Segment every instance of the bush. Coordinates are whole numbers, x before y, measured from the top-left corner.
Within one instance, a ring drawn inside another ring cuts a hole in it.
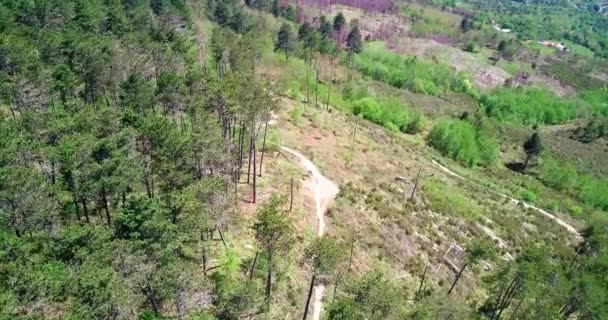
[[[298,105],[299,106],[295,106],[290,113],[291,120],[296,126],[299,125],[300,122],[304,111],[302,107]]]
[[[577,117],[578,101],[563,99],[546,90],[530,89],[523,90],[515,89],[501,88],[496,90],[490,95],[481,96],[480,101],[483,109],[488,116],[496,118],[503,121],[528,125],[539,124],[560,124]]]
[[[414,134],[419,132],[424,128],[425,118],[421,113],[414,111],[405,106],[400,102],[394,99],[380,98],[376,97],[369,89],[360,87],[349,87],[345,90],[344,97],[352,101],[352,111],[354,115],[359,115],[365,119],[383,126],[392,131]]]
[[[537,197],[536,193],[534,191],[527,189],[526,190],[522,190],[520,193],[520,197],[525,201],[529,203],[533,203],[536,201]]]
[[[576,183],[578,179],[578,174],[575,167],[569,163],[558,163],[551,157],[547,155],[542,155],[541,173],[540,177],[542,182],[546,185],[560,191],[572,188]]]
[[[499,151],[499,145],[495,138],[488,133],[477,129],[468,121],[460,120],[452,120],[442,119],[433,127],[428,137],[428,143],[443,154],[464,164],[469,167],[473,167],[479,164],[486,166],[491,166],[495,164],[498,159]]]

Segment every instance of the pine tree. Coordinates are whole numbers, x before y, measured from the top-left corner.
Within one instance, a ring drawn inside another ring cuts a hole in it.
[[[288,24],[284,23],[280,28],[280,29],[277,35],[277,39],[275,45],[275,51],[282,50],[285,54],[286,60],[288,60],[289,54],[292,48],[291,37],[291,28]]]
[[[283,213],[281,207],[285,204],[286,200],[284,197],[274,196],[261,206],[257,213],[257,221],[254,225],[255,236],[261,248],[265,250],[268,266],[268,271],[266,281],[266,288],[265,295],[268,303],[271,297],[273,268],[275,255],[285,251],[291,246],[292,241],[292,227],[291,223]]]
[[[327,20],[326,16],[322,15],[320,18],[319,27],[319,29],[318,29],[322,36],[327,38],[331,37],[332,33],[332,27],[331,23]]]
[[[280,13],[280,9],[279,0],[273,0],[271,9],[271,13],[276,17],[278,17]]]
[[[526,170],[530,160],[534,157],[538,156],[542,150],[543,146],[538,132],[534,132],[532,136],[524,143],[523,147],[526,154],[526,158],[523,166],[523,170]]]
[[[341,31],[346,22],[344,15],[340,12],[335,17],[333,23],[333,29],[336,31]]]
[[[347,47],[350,53],[361,53],[363,50],[363,46],[362,37],[359,29],[357,25],[355,25],[347,37]]]
[[[224,26],[229,22],[230,17],[230,13],[228,8],[224,2],[220,0],[217,4],[213,13],[213,16],[215,20],[219,25]]]

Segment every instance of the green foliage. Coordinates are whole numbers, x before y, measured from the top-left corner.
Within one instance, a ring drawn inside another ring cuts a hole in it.
[[[533,190],[525,189],[520,192],[520,197],[526,202],[531,203],[535,203],[537,198],[537,196],[535,192]]]
[[[579,93],[579,98],[588,104],[587,106],[589,111],[592,115],[600,115],[608,118],[608,87],[605,88],[593,90],[585,90]]]
[[[427,138],[428,143],[443,154],[468,166],[473,167],[477,165],[488,166],[494,165],[498,159],[499,150],[499,146],[496,140],[485,130],[475,128],[472,124],[467,121],[461,120],[454,120],[440,119],[433,127]]]
[[[589,206],[599,208],[603,210],[608,210],[608,197],[606,193],[608,190],[608,179],[604,177],[595,177],[587,175],[577,169],[573,164],[566,161],[560,161],[549,154],[542,155],[542,163],[540,169],[540,179],[546,185],[560,191],[565,191],[576,197],[581,201]]]
[[[297,105],[290,111],[290,115],[291,121],[295,126],[299,125],[302,119],[302,116],[304,112],[304,108],[302,106],[298,105]]]
[[[367,49],[353,58],[353,64],[359,71],[375,80],[382,81],[398,88],[404,88],[419,93],[431,95],[439,95],[448,92],[463,92],[471,94],[476,94],[469,81],[463,74],[458,73],[447,65],[426,61],[421,59],[404,57],[405,56],[390,52],[384,48],[382,43],[375,43],[369,45]]]
[[[315,239],[305,252],[304,257],[309,261],[315,273],[326,275],[331,274],[345,257],[345,251],[336,242],[336,240],[326,235],[324,235]]]
[[[542,124],[559,124],[576,118],[579,104],[575,101],[561,98],[548,91],[533,89],[527,89],[523,90],[513,89],[502,88],[495,90],[492,94],[482,96],[480,100],[483,109],[488,116],[496,118],[502,121],[527,125]]]
[[[560,191],[569,190],[576,185],[579,178],[576,168],[570,163],[560,163],[548,154],[543,154],[541,161],[541,177],[540,177],[544,184]]]
[[[424,127],[425,123],[425,119],[422,113],[415,111],[393,99],[376,97],[373,93],[368,92],[359,87],[351,87],[345,88],[345,96],[352,104],[352,110],[353,114],[361,116],[366,119],[383,126],[390,130],[400,131],[406,133],[414,134],[420,132]]]
[[[327,314],[327,318],[331,320],[344,320],[367,319],[373,320],[388,319],[405,319],[404,290],[396,282],[390,279],[380,271],[372,271],[354,279],[346,278],[342,290],[336,298],[336,299],[326,306]]]
[[[286,199],[285,197],[273,196],[260,207],[257,213],[257,221],[254,225],[253,228],[256,234],[256,238],[259,242],[261,247],[270,252],[283,249],[283,247],[289,246],[292,235],[291,232],[292,227],[289,221],[283,213],[281,207],[285,205]]]
[[[428,200],[430,208],[435,212],[447,215],[472,219],[476,219],[479,215],[481,209],[459,189],[436,179],[430,179],[423,184],[422,188],[425,199]]]

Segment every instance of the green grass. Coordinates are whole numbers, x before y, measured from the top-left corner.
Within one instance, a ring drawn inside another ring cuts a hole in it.
[[[447,184],[443,181],[433,178],[425,182],[422,188],[424,197],[427,200],[432,211],[453,216],[465,218],[474,220],[480,216],[481,209],[473,200],[469,198],[462,192],[460,188]]]
[[[591,50],[588,48],[581,45],[568,40],[563,39],[559,42],[561,42],[564,44],[575,54],[586,57],[594,57],[595,53]]]

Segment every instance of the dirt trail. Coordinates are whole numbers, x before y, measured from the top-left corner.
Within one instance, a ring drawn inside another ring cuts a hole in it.
[[[312,174],[311,178],[307,180],[306,185],[314,195],[316,212],[318,223],[318,236],[323,236],[325,229],[325,221],[324,217],[327,207],[339,192],[338,186],[333,182],[322,175],[317,167],[312,162],[299,152],[286,147],[280,147],[285,151],[295,156],[299,159],[302,166]],[[313,320],[319,320],[321,314],[323,294],[325,289],[324,285],[320,284],[315,286],[315,293],[313,305]]]
[[[571,225],[554,215],[550,213],[545,210],[532,205],[522,201],[516,199],[512,197],[489,188],[482,186],[480,186],[502,197],[507,199],[516,204],[521,203],[525,209],[532,209],[540,213],[546,217],[554,221],[558,224],[566,229],[566,230],[580,239],[581,237],[580,233]],[[467,179],[459,175],[448,168],[440,164],[434,160],[430,160],[434,163],[433,164],[439,167],[443,171],[452,176],[457,178],[468,182],[478,184],[475,182]]]

